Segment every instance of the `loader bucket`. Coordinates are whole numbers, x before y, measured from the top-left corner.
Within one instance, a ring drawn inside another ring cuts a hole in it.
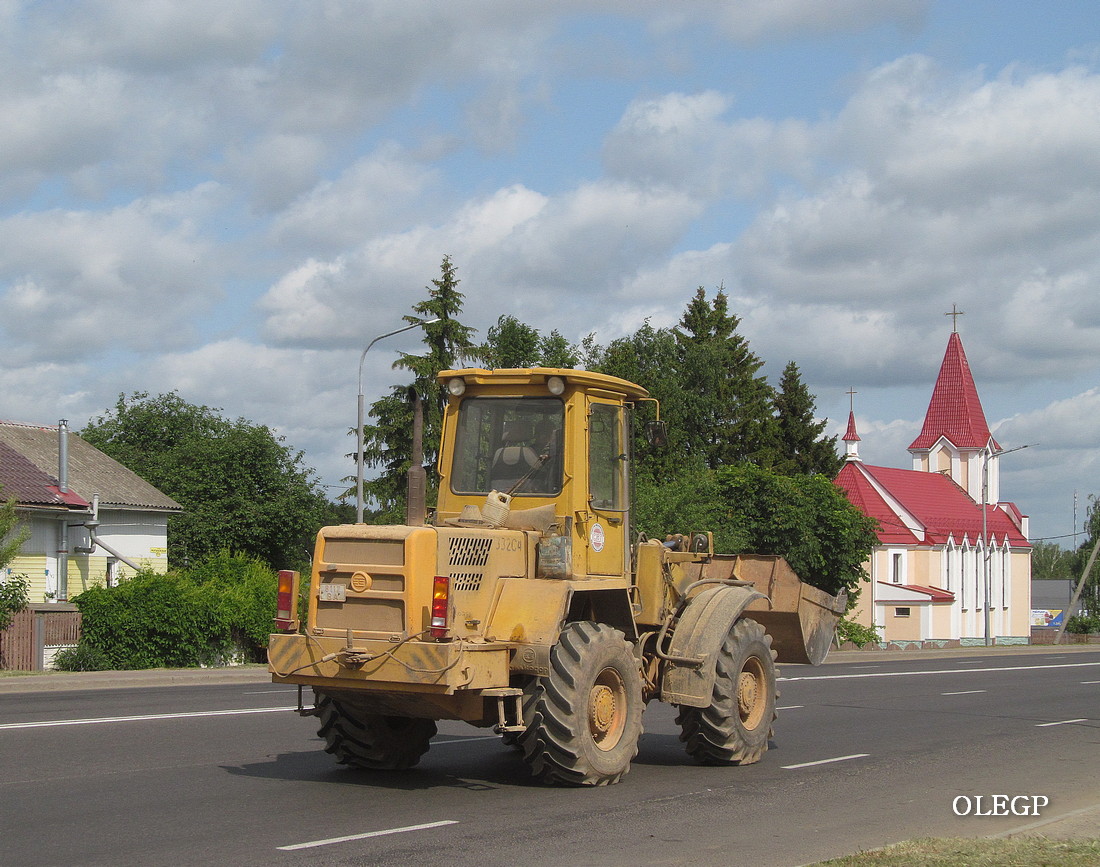
[[[837,621],[846,609],[847,595],[845,590],[835,597],[800,580],[783,558],[767,556],[738,555],[736,578],[752,582],[757,590],[768,596],[768,600],[756,600],[746,608],[746,615],[760,623],[771,636],[778,662],[818,665],[824,661],[833,642]]]

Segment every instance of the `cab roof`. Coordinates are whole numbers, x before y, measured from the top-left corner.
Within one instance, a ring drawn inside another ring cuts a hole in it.
[[[489,370],[478,368],[439,371],[437,378],[444,383],[451,378],[460,377],[470,385],[543,386],[550,377],[558,376],[569,385],[580,390],[597,389],[620,394],[630,400],[649,397],[649,392],[640,386],[618,377],[585,370],[537,367]]]

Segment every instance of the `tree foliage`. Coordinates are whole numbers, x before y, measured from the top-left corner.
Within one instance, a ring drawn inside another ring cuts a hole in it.
[[[6,567],[18,554],[28,534],[27,529],[22,525],[16,510],[17,503],[14,498],[6,500],[0,499],[0,569]]]
[[[720,503],[715,544],[732,553],[747,552],[782,555],[804,581],[833,594],[844,588],[853,596],[867,576],[864,566],[877,542],[875,521],[859,512],[829,478],[822,475],[782,476],[761,468],[744,465],[720,469],[717,474],[720,493]]]
[[[700,286],[674,331],[679,351],[678,367],[680,384],[684,394],[682,423],[689,436],[689,450],[702,454],[708,466],[714,468],[744,462],[767,466],[774,461],[777,448],[777,431],[773,411],[773,390],[760,371],[764,363],[749,347],[748,341],[737,331],[741,320],[729,310],[724,290],[718,289],[713,301],[708,301],[704,289]]]
[[[440,440],[442,414],[447,398],[436,378],[439,371],[456,368],[476,354],[472,339],[475,330],[458,321],[464,297],[459,291],[456,268],[449,256],[444,256],[441,265],[441,276],[427,287],[428,297],[412,306],[415,314],[403,318],[410,324],[435,317],[440,321],[423,326],[423,340],[426,350],[422,355],[402,353],[393,366],[410,372],[414,376],[411,384],[393,386],[390,392],[371,405],[370,414],[376,423],[364,425],[364,465],[381,468],[379,474],[364,485],[365,494],[379,506],[375,517],[384,521],[399,521],[406,497],[406,474],[411,464],[413,407],[409,399],[411,388],[420,396],[424,413],[423,448],[424,463],[430,467],[435,466]],[[428,472],[428,501],[433,502],[438,483],[434,473]]]
[[[1077,559],[1074,552],[1065,550],[1059,544],[1052,542],[1038,541],[1033,544],[1031,558],[1033,580],[1045,580],[1072,579],[1074,575],[1074,569]]]
[[[476,358],[489,369],[540,367],[563,368],[575,368],[579,360],[578,348],[569,343],[556,329],[544,337],[536,328],[520,322],[512,315],[502,315],[494,326],[488,328],[486,341],[476,349]]]
[[[169,517],[168,554],[170,563],[183,566],[224,549],[245,553],[276,567],[297,566],[308,560],[316,530],[325,522],[329,506],[317,484],[312,470],[304,465],[301,452],[292,451],[270,428],[242,419],[228,420],[216,409],[186,402],[176,391],[157,396],[138,391],[128,397],[121,394],[114,409],[92,421],[81,433],[86,440],[183,505],[183,513]]]
[[[775,401],[778,447],[776,469],[786,474],[808,474],[819,473],[833,479],[844,463],[836,451],[836,436],[827,437],[823,434],[828,420],[818,420],[815,414],[816,408],[815,399],[803,382],[797,364],[792,360],[784,369]]]
[[[1074,555],[1072,562],[1072,577],[1074,581],[1080,581],[1096,544],[1100,536],[1100,498],[1094,494],[1089,497],[1089,504],[1083,526],[1086,538],[1080,545]],[[1080,610],[1089,612],[1095,615],[1100,615],[1100,558],[1097,559],[1086,579],[1080,598]]]

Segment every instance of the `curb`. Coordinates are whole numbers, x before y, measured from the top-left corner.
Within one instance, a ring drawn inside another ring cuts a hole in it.
[[[271,683],[270,671],[263,664],[227,668],[189,669],[155,669],[131,671],[71,672],[50,672],[0,677],[0,694],[130,688],[142,688],[154,686],[192,686],[243,683]]]

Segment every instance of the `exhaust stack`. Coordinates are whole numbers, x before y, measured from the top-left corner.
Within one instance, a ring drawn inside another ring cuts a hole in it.
[[[409,399],[413,407],[412,453],[407,479],[407,497],[406,524],[410,526],[423,526],[426,522],[426,475],[423,465],[423,411],[420,396],[413,386],[409,391]]]

